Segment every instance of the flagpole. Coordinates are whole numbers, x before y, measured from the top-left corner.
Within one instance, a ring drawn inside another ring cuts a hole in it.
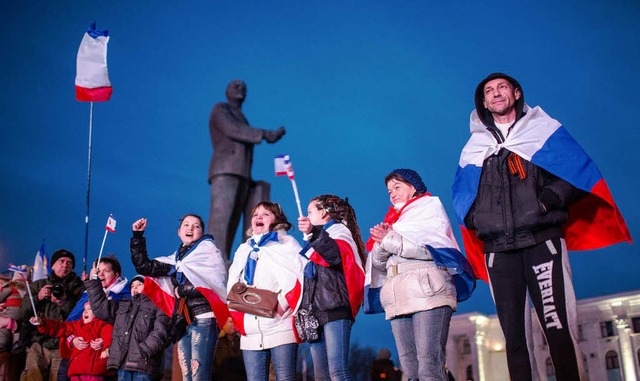
[[[108,232],[108,230],[105,230],[105,232],[101,246],[98,258],[96,264],[96,266],[99,265],[101,258],[102,254],[106,239]]]
[[[21,273],[27,287],[26,287],[29,294],[30,300],[34,314],[34,317],[37,317],[37,313],[33,297],[31,291],[29,283],[30,283],[27,279],[23,273]]]
[[[299,214],[299,218],[303,216],[298,191],[295,179],[291,179],[291,181],[295,197]]]
[[[85,240],[84,244],[83,267],[83,272],[86,273],[87,265],[86,265],[88,250],[89,222],[90,200],[90,188],[91,170],[92,148],[92,130],[93,108],[93,100],[90,104],[89,134],[88,147],[88,155],[87,178],[86,207],[85,226]],[[103,243],[104,246],[104,240]]]

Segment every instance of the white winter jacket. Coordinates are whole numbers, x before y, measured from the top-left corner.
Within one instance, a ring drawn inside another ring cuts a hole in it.
[[[294,238],[286,234],[285,230],[279,230],[278,235],[278,242],[269,242],[259,250],[255,272],[253,286],[278,292],[279,305],[284,311],[282,315],[276,314],[275,318],[267,318],[232,310],[230,312],[235,326],[241,334],[241,350],[259,350],[268,349],[281,345],[297,342],[294,330],[293,317],[301,301],[303,269],[307,260],[298,253],[303,249]],[[233,263],[230,267],[227,291],[238,281],[244,282],[243,273],[249,253],[253,250],[248,241],[239,246],[234,255]]]
[[[407,205],[397,221],[392,225],[392,229],[381,242],[375,244],[371,253],[374,266],[381,270],[386,270],[387,278],[380,291],[380,300],[388,320],[401,315],[410,314],[443,306],[450,306],[454,311],[457,307],[455,286],[452,277],[446,268],[437,266],[433,260],[427,247],[438,248],[458,248],[448,217],[438,197],[424,196]]]

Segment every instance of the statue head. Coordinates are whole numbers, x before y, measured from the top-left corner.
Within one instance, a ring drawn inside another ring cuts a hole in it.
[[[246,97],[246,93],[247,89],[246,84],[241,80],[232,80],[228,85],[226,91],[226,96],[228,101],[236,103],[242,103]]]

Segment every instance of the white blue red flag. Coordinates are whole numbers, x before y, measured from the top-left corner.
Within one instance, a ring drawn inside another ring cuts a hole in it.
[[[108,218],[107,222],[105,227],[107,231],[114,233],[116,230],[116,221],[111,214]]]
[[[45,249],[45,245],[43,241],[39,250],[36,254],[33,267],[32,281],[36,281],[42,279],[47,278],[49,274],[50,266],[49,259],[47,255]]]
[[[18,274],[26,281],[28,281],[28,270],[25,268],[20,267],[12,264],[9,264],[9,266],[8,270]]]
[[[486,268],[483,256],[483,243],[477,238],[474,230],[466,229],[464,219],[476,197],[484,160],[504,148],[570,183],[577,188],[590,193],[569,207],[569,219],[563,226],[568,250],[588,250],[600,248],[621,242],[631,242],[631,235],[602,175],[592,160],[559,122],[551,118],[539,107],[531,108],[525,105],[525,114],[513,127],[503,144],[498,144],[491,134],[480,121],[475,110],[471,114],[470,123],[471,137],[462,151],[457,172],[452,189],[454,209],[461,227],[464,245],[477,278],[487,280]]]
[[[227,274],[226,265],[219,250],[216,246],[212,236],[207,234],[198,240],[179,262],[175,262],[177,252],[169,256],[158,257],[153,260],[172,265],[179,277],[184,275],[191,283],[209,302],[218,324],[221,329],[227,321],[230,315],[226,303],[226,294]],[[176,299],[174,292],[174,287],[169,277],[161,277],[157,278],[145,277],[143,293],[149,297],[163,312],[169,316],[174,312]]]
[[[277,176],[286,176],[290,177],[288,178],[294,180],[294,173],[291,161],[289,155],[277,155],[274,160],[275,174]]]
[[[330,237],[337,243],[341,257],[341,262],[351,306],[353,317],[355,318],[363,302],[364,296],[365,273],[363,265],[359,255],[357,246],[349,229],[344,224],[335,222],[328,226],[325,224],[325,228]],[[319,266],[328,267],[330,266],[309,244],[309,249],[304,254],[305,257]]]
[[[112,93],[112,87],[108,76],[107,59],[107,46],[109,39],[108,30],[100,31],[97,30],[94,22],[84,35],[79,48],[77,56],[77,70],[75,82],[76,98],[79,101],[92,102],[101,102],[108,101]]]

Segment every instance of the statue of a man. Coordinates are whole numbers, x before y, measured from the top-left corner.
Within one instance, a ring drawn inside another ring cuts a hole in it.
[[[211,203],[207,231],[212,234],[223,254],[228,258],[241,215],[245,213],[245,221],[250,221],[251,217],[246,215],[247,203],[252,184],[251,171],[254,144],[259,144],[263,139],[270,143],[275,143],[286,133],[283,126],[275,130],[260,129],[250,126],[241,109],[246,96],[246,84],[241,80],[233,80],[228,85],[226,91],[227,102],[216,103],[210,114],[209,129],[213,147],[213,155],[210,163],[208,180],[211,185]]]

